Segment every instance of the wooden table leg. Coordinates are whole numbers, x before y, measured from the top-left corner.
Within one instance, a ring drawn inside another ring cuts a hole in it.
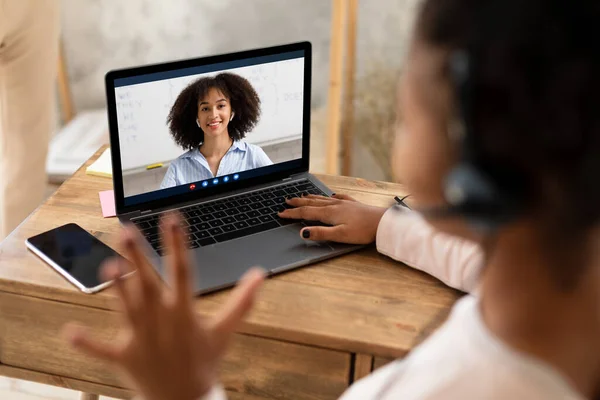
[[[341,174],[344,176],[352,176],[352,170],[353,144],[354,139],[353,135],[354,123],[354,87],[356,55],[356,41],[358,4],[358,0],[350,0],[348,5],[346,26],[345,51],[344,65],[345,63],[343,91],[344,95],[342,107],[342,112],[343,116],[341,124],[342,144],[341,142],[342,158],[342,165]]]
[[[344,26],[346,18],[347,4],[347,0],[332,0],[332,7],[331,37],[330,52],[329,89],[328,88],[327,108],[328,117],[327,134],[326,173],[333,175],[339,175],[340,139],[341,102],[343,71],[343,64]]]
[[[328,121],[327,134],[326,173],[334,175],[339,174],[340,154],[340,145],[342,149],[343,162],[342,167],[342,175],[351,176],[354,109],[353,104],[356,49],[356,31],[358,7],[358,0],[332,0],[332,7],[329,84],[327,103]],[[340,126],[343,136],[340,144]],[[342,102],[342,93],[344,97]]]
[[[80,400],[99,400],[99,396],[95,394],[83,393],[81,393]]]

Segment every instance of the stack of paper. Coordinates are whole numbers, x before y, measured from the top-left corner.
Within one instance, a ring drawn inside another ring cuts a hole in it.
[[[77,169],[103,145],[109,142],[108,134],[107,113],[105,109],[100,110],[84,111],[77,114],[73,120],[61,129],[53,138],[50,144],[46,167],[47,173],[50,181],[55,182],[62,182],[74,174]]]
[[[112,177],[111,155],[110,148],[107,148],[95,162],[86,168],[86,174],[99,176],[106,177]]]

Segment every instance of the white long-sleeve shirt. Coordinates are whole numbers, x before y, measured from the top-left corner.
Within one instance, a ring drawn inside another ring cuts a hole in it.
[[[430,337],[417,347],[405,358],[389,364],[351,386],[340,400],[389,400],[396,399],[415,400],[468,399],[503,400],[508,399],[547,400],[584,399],[572,387],[564,376],[547,364],[512,349],[495,337],[486,327],[482,321],[476,296],[467,295],[456,303],[447,321]],[[483,261],[481,249],[475,244],[434,230],[417,214],[408,210],[395,208],[387,211],[379,225],[376,239],[378,251],[394,259],[430,274],[452,287],[468,292],[474,291]],[[225,400],[226,396],[220,385],[200,400]]]

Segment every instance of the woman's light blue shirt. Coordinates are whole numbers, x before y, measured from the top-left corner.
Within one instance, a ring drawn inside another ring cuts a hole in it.
[[[183,154],[173,161],[172,161],[160,186],[160,189],[167,188],[208,179],[215,177],[212,173],[206,159],[198,149],[194,149]],[[216,176],[221,176],[266,166],[274,164],[262,149],[258,146],[241,141],[235,141],[231,147],[221,160]]]

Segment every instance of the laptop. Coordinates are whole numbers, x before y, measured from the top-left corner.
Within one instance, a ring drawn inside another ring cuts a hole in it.
[[[286,220],[278,217],[278,212],[288,207],[284,199],[310,194],[330,196],[333,192],[309,172],[311,83],[311,43],[303,42],[279,46],[111,71],[105,76],[116,212],[121,223],[134,223],[145,237],[157,271],[162,277],[166,276],[162,262],[165,250],[160,240],[159,218],[165,211],[178,210],[182,216],[187,233],[186,244],[196,267],[192,274],[195,293],[200,294],[234,285],[250,267],[260,266],[272,275],[349,252],[361,246],[302,240],[299,231],[317,222]],[[202,146],[228,141],[231,137],[231,146],[220,160],[202,155]]]

